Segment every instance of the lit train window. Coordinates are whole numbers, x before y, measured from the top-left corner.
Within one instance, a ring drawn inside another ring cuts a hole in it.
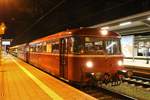
[[[107,54],[111,54],[109,55],[116,54],[120,54],[121,53],[120,46],[120,41],[118,40],[107,40],[106,42],[105,40],[106,50]]]
[[[74,53],[79,54],[83,54],[94,55],[98,55],[96,54],[100,55],[103,55],[104,53],[104,41],[101,40],[101,38],[95,37],[80,37],[76,36],[75,38],[74,36]]]
[[[46,47],[46,51],[51,53],[52,51],[52,44],[51,43],[47,43]]]
[[[30,50],[30,52],[33,52],[33,47],[31,47]]]
[[[90,38],[89,37],[85,37],[85,42],[89,42],[90,40]]]
[[[36,52],[42,52],[42,43],[38,43],[37,45],[36,43]]]
[[[28,52],[29,51],[29,47],[26,47],[25,50],[25,52]]]
[[[36,47],[34,46],[30,46],[30,52],[36,52]]]
[[[36,44],[35,48],[35,52],[38,52],[38,46]]]
[[[76,54],[83,54],[84,52],[84,38],[82,37],[77,36],[75,37],[74,38],[74,42],[73,53]]]
[[[65,52],[67,55],[68,51],[68,38],[66,38],[65,41]]]
[[[85,43],[85,52],[88,54],[100,54],[100,55],[104,54],[104,50],[103,41],[99,38],[94,37],[90,37],[90,40],[92,41],[86,42]]]
[[[67,45],[68,53],[73,53],[74,40],[74,38],[73,37],[69,37],[68,40],[68,44],[67,42],[68,47]]]
[[[59,53],[59,43],[60,42],[56,41],[52,43],[52,53]]]
[[[42,52],[46,52],[47,51],[46,47],[47,49],[46,43],[45,41],[42,45]]]

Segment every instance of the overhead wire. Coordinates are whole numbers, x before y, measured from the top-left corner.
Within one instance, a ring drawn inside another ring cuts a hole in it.
[[[23,33],[27,32],[28,31],[37,24],[43,19],[51,13],[57,8],[63,4],[66,0],[63,0],[60,2],[55,6],[49,10],[49,11],[39,18],[31,25],[26,29],[25,29]]]

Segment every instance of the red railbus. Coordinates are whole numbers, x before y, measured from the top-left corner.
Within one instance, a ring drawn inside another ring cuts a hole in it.
[[[121,38],[119,34],[114,32],[109,32],[105,30],[101,30],[98,28],[81,28],[77,29],[74,29],[68,30],[51,35],[38,39],[26,44],[24,47],[25,51],[24,55],[27,55],[25,59],[27,61],[31,64],[55,76],[74,82],[86,83],[88,81],[93,79],[99,81],[99,80],[108,81],[112,80],[112,76],[117,75],[121,73],[126,73],[126,70],[122,64],[123,58],[121,51],[120,38]],[[125,74],[120,74],[123,75]]]

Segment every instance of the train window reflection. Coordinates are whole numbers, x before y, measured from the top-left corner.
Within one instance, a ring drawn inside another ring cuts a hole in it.
[[[82,37],[81,37],[75,36],[77,37],[74,37],[73,41],[74,43],[73,48],[73,52],[76,54],[81,54],[82,52],[83,50],[84,52],[84,42]]]
[[[106,48],[106,50],[107,54],[111,54],[109,55],[114,54],[120,54],[121,52],[120,48],[120,44],[119,40],[109,40],[105,42]]]
[[[36,43],[36,52],[42,52],[42,43],[38,43],[37,45]]]
[[[46,42],[43,42],[42,47],[42,52],[46,52],[47,49]]]
[[[100,38],[92,37],[73,37],[75,38],[74,41],[75,39],[74,44],[74,52],[78,54],[91,54],[95,55],[99,54],[100,55],[104,54],[104,43],[101,39],[100,41]]]
[[[53,43],[52,44],[52,53],[59,53],[59,42],[55,42]]]

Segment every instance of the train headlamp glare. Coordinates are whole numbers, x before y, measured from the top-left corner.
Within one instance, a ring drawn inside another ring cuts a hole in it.
[[[91,75],[94,75],[96,73],[91,73]]]
[[[122,66],[123,64],[124,63],[120,60],[117,62],[119,66]]]
[[[128,71],[126,70],[120,70],[124,73],[126,73]]]
[[[119,67],[120,66],[124,65],[123,64],[123,63],[120,59],[118,62]]]
[[[86,62],[86,66],[89,68],[92,68],[93,67],[93,63],[91,61],[87,61],[89,62]]]
[[[108,34],[108,31],[104,29],[102,31],[101,29],[101,34],[104,35],[104,36]]]

